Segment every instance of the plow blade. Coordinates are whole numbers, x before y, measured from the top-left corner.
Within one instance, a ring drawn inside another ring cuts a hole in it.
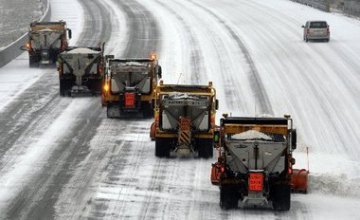
[[[291,188],[293,192],[298,192],[307,193],[308,185],[308,179],[309,171],[308,171],[304,169],[293,169],[293,172],[291,178]]]

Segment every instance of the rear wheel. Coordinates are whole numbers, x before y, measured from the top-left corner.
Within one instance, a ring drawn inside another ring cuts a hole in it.
[[[146,118],[152,118],[154,114],[153,107],[152,109],[152,104],[147,102],[142,102],[141,107],[142,107],[143,117]]]
[[[273,208],[278,211],[287,211],[290,209],[291,193],[291,189],[289,185],[276,185],[272,187],[272,192]]]
[[[169,157],[170,155],[170,146],[169,148],[170,141],[163,139],[155,139],[155,156],[158,157],[162,158],[163,157]]]
[[[213,156],[213,140],[211,139],[199,139],[197,143],[198,144],[197,148],[198,150],[198,154],[200,158],[205,158],[205,159],[214,157]]]
[[[237,208],[238,204],[238,194],[235,187],[231,186],[226,186],[222,185],[221,187],[220,185],[220,206],[221,208],[226,210],[228,209],[232,209]]]
[[[35,67],[39,67],[39,60],[37,56],[29,55],[29,65],[31,68]]]
[[[112,103],[108,103],[107,106],[107,118],[119,118],[121,116],[119,106],[117,105]]]

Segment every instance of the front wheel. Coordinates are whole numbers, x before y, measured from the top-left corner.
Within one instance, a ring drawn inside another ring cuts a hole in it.
[[[168,140],[162,139],[155,139],[155,156],[158,157],[162,158],[163,157],[169,157],[170,155],[170,149],[169,144],[170,144]]]

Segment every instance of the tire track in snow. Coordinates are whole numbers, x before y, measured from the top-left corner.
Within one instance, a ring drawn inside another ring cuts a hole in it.
[[[189,63],[191,68],[191,72],[185,74],[190,74],[190,79],[192,84],[199,84],[202,82],[201,75],[204,75],[203,71],[205,70],[203,62],[203,56],[199,47],[199,43],[197,39],[195,38],[190,26],[189,26],[177,11],[170,7],[164,4],[158,0],[154,1],[159,4],[159,6],[164,8],[177,18],[176,19],[180,22],[182,26],[184,31],[183,34],[188,38],[188,42],[190,42],[191,48],[189,56],[190,61]]]
[[[85,157],[84,153],[87,147],[87,140],[91,138],[99,124],[101,111],[100,104],[98,99],[90,100],[90,106],[91,112],[84,111],[82,117],[75,126],[76,130],[72,134],[73,136],[64,137],[66,141],[60,144],[53,153],[47,165],[41,168],[43,172],[32,176],[30,183],[23,187],[21,192],[16,196],[7,209],[7,218],[48,219],[54,216],[54,212],[53,207],[62,188],[62,184],[66,183],[72,175],[68,173],[67,168],[75,166],[79,161]],[[108,14],[102,5],[95,1],[84,1],[85,7],[88,11],[89,15],[85,19],[85,27],[96,28],[98,35],[101,39],[90,38],[94,35],[88,30],[81,35],[87,40],[80,40],[77,44],[84,45],[96,45],[99,41],[105,41],[109,39],[111,33],[103,30],[111,30]],[[49,116],[55,118],[61,114],[61,110],[65,109],[67,105],[58,111],[58,115],[54,114],[49,115],[47,106],[43,106],[42,111],[37,111],[38,117],[29,118],[30,125],[35,121]],[[35,90],[39,93],[47,93],[50,85],[46,81],[42,87],[32,87],[28,90]],[[54,106],[59,107],[59,102],[65,99],[58,96],[58,91],[53,90],[51,95],[55,97],[52,101]],[[62,159],[61,163],[53,163],[58,159]],[[26,102],[21,101],[18,105],[26,105]],[[101,16],[105,19],[98,19],[99,11]],[[57,81],[57,76],[55,73],[52,77]],[[89,120],[89,116],[96,116]],[[33,134],[34,138],[40,134]],[[94,26],[93,21],[96,21]]]
[[[132,58],[140,58],[142,57],[147,58],[151,52],[160,51],[160,33],[159,28],[152,14],[144,7],[136,1],[123,1],[119,0],[115,2],[124,13],[126,17],[129,26],[128,28],[130,37],[125,50],[124,54],[121,56]]]
[[[269,99],[266,93],[266,91],[261,79],[260,75],[250,54],[245,45],[242,41],[238,35],[235,30],[234,30],[227,24],[225,20],[224,20],[211,10],[200,4],[191,0],[187,1],[191,3],[195,6],[205,11],[214,17],[218,22],[224,26],[224,27],[229,33],[233,38],[244,55],[249,65],[251,71],[250,80],[253,90],[254,96],[256,100],[257,105],[260,106],[260,114],[267,114],[274,115],[273,110]]]

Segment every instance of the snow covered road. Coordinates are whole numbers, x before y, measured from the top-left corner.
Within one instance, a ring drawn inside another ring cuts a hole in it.
[[[226,0],[222,1],[206,0],[147,0],[125,1],[116,0],[88,1],[52,0],[52,19],[70,21],[70,27],[76,35],[71,44],[90,46],[106,41],[106,53],[122,57],[146,57],[150,51],[158,51],[165,82],[198,83],[205,84],[210,80],[214,82],[220,102],[219,116],[224,112],[231,112],[235,115],[271,115],[280,116],[287,112],[292,115],[299,134],[299,148],[295,154],[299,167],[306,167],[305,147],[309,147],[311,172],[310,192],[306,195],[296,194],[292,196],[292,209],[288,212],[280,213],[269,210],[236,210],[226,211],[219,209],[219,189],[211,184],[209,178],[210,168],[215,159],[159,159],[154,156],[154,143],[147,137],[151,119],[119,120],[108,120],[98,98],[61,98],[58,94],[58,82],[56,71],[52,69],[28,70],[26,54],[0,69],[0,84],[9,89],[0,90],[0,219],[194,219],[359,219],[358,209],[360,205],[360,164],[357,159],[360,155],[360,98],[360,43],[360,21],[336,14],[329,14],[285,0]],[[330,43],[314,42],[306,43],[302,41],[302,24],[311,19],[327,20],[331,29],[331,39]],[[9,70],[15,74],[16,80],[10,81]]]

